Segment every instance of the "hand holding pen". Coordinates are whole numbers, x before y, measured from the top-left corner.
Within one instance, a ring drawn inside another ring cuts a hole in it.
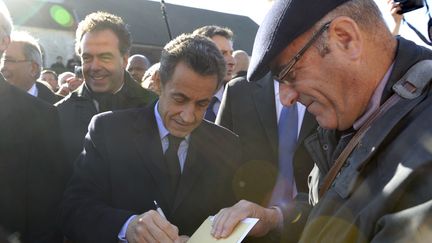
[[[162,217],[166,219],[166,217],[164,213],[160,207],[154,199],[154,205],[155,203],[156,210]],[[183,243],[188,241],[190,237],[185,235],[178,236],[180,237],[180,242]]]
[[[126,238],[129,243],[159,242],[183,242],[178,233],[178,228],[170,223],[165,217],[160,207],[158,211],[152,210],[145,212],[144,214],[138,215],[131,221],[127,227],[126,234]]]

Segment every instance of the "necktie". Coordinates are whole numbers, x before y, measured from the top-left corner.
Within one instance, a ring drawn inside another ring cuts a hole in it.
[[[272,203],[282,203],[291,200],[293,196],[294,187],[293,158],[297,143],[298,119],[297,103],[289,107],[283,107],[281,112],[279,121],[278,126],[278,132],[279,142],[278,146],[279,164],[279,173],[275,188],[273,192],[272,199]]]
[[[216,115],[213,108],[215,104],[218,100],[218,98],[214,96],[213,96],[207,108],[205,115],[205,119],[209,121],[214,122],[216,117]]]
[[[168,138],[169,143],[168,148],[165,153],[165,157],[166,163],[168,170],[169,176],[171,180],[171,186],[174,193],[175,191],[180,178],[181,172],[180,164],[178,156],[178,152],[179,146],[183,138],[179,138],[170,134],[169,133]]]

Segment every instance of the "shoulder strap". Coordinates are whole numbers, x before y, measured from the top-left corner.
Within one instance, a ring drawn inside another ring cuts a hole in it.
[[[401,99],[414,99],[421,95],[424,89],[430,81],[432,76],[432,60],[424,60],[417,63],[409,69],[403,77],[393,86],[394,94],[383,104],[376,110],[360,129],[359,129],[339,156],[324,178],[323,183],[319,191],[319,197],[321,198],[328,190],[344,165],[348,157],[367,131],[368,131],[372,123],[383,114],[387,111]]]
[[[424,4],[426,7],[426,12],[428,15],[429,16],[428,27],[427,31],[428,31],[429,40],[416,28],[410,23],[403,18],[402,20],[406,23],[409,28],[414,31],[421,40],[426,44],[430,46],[432,46],[432,42],[430,41],[432,38],[431,34],[432,28],[432,18],[430,13],[429,6],[427,2],[427,0],[423,0]]]

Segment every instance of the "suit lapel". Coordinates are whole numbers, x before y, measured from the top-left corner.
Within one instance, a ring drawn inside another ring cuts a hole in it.
[[[198,178],[200,177],[201,172],[204,168],[208,160],[204,155],[202,149],[197,141],[207,141],[200,138],[201,134],[200,129],[204,129],[201,124],[191,135],[191,138],[185,162],[183,171],[177,191],[174,203],[173,210],[173,214],[184,199],[191,191]]]
[[[162,147],[157,125],[154,114],[154,104],[142,110],[139,114],[134,125],[136,130],[135,138],[134,139],[136,148],[142,159],[139,163],[141,168],[146,169],[152,176],[161,193],[166,201],[166,205],[172,205],[170,201],[171,195],[170,186],[166,171],[167,171],[162,150]]]
[[[317,123],[313,115],[307,111],[305,111],[304,117],[302,123],[300,132],[298,140],[298,144],[302,143],[302,142],[306,137],[310,135],[313,130],[317,127]]]
[[[257,89],[253,94],[253,98],[255,105],[263,127],[265,131],[270,144],[274,152],[276,155],[278,150],[277,139],[277,128],[276,111],[274,89],[273,81],[268,74],[267,76],[257,82]]]
[[[9,117],[14,105],[11,99],[12,96],[9,84],[0,76],[0,103],[1,107],[0,114],[0,122],[6,121]]]

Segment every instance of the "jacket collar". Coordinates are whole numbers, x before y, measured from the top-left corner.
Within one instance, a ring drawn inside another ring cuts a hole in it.
[[[137,92],[138,88],[136,88],[141,86],[133,80],[129,73],[125,71],[124,76],[124,84],[120,91],[119,90],[119,94],[120,92],[128,97],[132,98],[135,97],[140,96],[140,92]],[[76,90],[71,94],[77,97],[87,99],[91,99],[92,97],[92,92],[85,82]]]

